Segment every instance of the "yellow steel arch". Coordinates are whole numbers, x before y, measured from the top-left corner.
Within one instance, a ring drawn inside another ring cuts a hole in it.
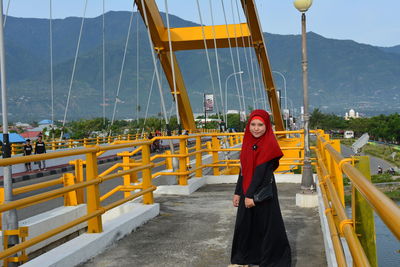
[[[228,33],[224,25],[215,26],[215,33],[217,48],[224,48],[229,47],[229,39],[232,46],[246,47],[253,46],[255,50],[262,74],[264,86],[267,93],[269,102],[274,119],[276,130],[284,130],[284,126],[274,84],[271,70],[260,24],[255,5],[253,0],[241,0],[242,6],[248,22],[249,23],[233,24],[228,25]],[[143,11],[145,7],[152,40],[158,56],[170,86],[171,92],[174,96],[173,86],[172,67],[168,42],[168,31],[163,22],[155,0],[144,0],[144,7],[141,0],[135,0],[142,17],[144,16]],[[195,27],[171,28],[171,39],[173,51],[197,49],[204,49],[204,40],[201,26]],[[193,114],[183,77],[176,58],[173,53],[174,59],[173,58],[175,74],[177,95],[173,97],[178,100],[179,111],[184,129],[195,130],[196,126],[194,121]],[[215,48],[214,43],[214,37],[211,26],[205,26],[204,29],[206,42],[208,48]],[[251,35],[252,39],[252,43],[244,41]]]

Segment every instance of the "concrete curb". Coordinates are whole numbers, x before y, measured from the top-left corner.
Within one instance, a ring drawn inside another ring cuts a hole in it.
[[[56,267],[75,266],[86,261],[100,253],[118,240],[129,234],[138,227],[139,227],[151,219],[159,215],[160,207],[158,203],[147,205],[139,204],[130,202],[123,205],[128,207],[129,211],[122,214],[110,220],[104,220],[103,231],[102,233],[90,234],[84,234],[71,240],[24,264],[21,266],[48,266]]]

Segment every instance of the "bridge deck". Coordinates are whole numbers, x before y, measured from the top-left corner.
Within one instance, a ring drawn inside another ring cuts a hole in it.
[[[236,210],[231,204],[231,197],[235,185],[228,185],[208,185],[200,189],[189,196],[160,196],[155,199],[161,206],[160,215],[118,242],[112,247],[100,255],[82,265],[85,266],[228,266],[229,262],[232,236]],[[293,266],[326,266],[324,246],[317,208],[300,208],[295,206],[295,194],[299,188],[299,184],[278,184],[281,207],[292,249]]]

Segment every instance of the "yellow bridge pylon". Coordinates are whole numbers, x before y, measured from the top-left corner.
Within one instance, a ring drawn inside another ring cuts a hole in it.
[[[232,47],[254,47],[257,58],[261,71],[264,85],[268,98],[275,124],[275,129],[279,131],[284,130],[284,124],[282,119],[281,112],[274,84],[271,70],[262,32],[255,5],[254,0],[241,0],[242,7],[248,23],[234,24],[228,25],[228,31],[225,25],[221,26],[205,26],[174,28],[170,28],[170,38],[173,51],[199,49],[204,49],[204,39],[206,42],[207,48],[227,48],[230,42]],[[174,99],[178,100],[179,112],[182,122],[184,128],[192,130],[196,129],[192,110],[183,77],[179,67],[177,59],[174,54],[171,60],[169,43],[168,30],[165,26],[155,0],[135,0],[137,7],[143,18],[145,9],[148,23],[148,26],[154,47],[169,84]],[[174,67],[176,88],[176,96],[174,92],[173,75],[172,69]],[[251,35],[252,42],[246,42]],[[217,47],[214,44],[214,37],[216,40]]]

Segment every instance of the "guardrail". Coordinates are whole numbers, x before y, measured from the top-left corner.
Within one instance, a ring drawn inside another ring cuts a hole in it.
[[[149,133],[144,132],[141,134],[138,133],[134,134],[128,134],[112,136],[99,136],[91,138],[74,139],[60,140],[45,140],[46,149],[51,150],[68,149],[80,147],[85,147],[93,145],[107,144],[111,144],[117,141],[137,141],[142,139],[146,139]],[[11,146],[11,154],[14,155],[23,154],[23,148],[24,144],[17,143],[13,143]],[[219,132],[218,130],[214,129],[198,129],[199,132],[204,133],[210,133]],[[166,136],[168,134],[164,131],[158,133],[162,136]],[[172,135],[177,135],[177,130],[172,131]],[[0,156],[2,152],[0,145]],[[153,137],[157,133],[153,132]]]
[[[319,179],[319,185],[323,197],[323,201],[326,208],[325,212],[327,219],[335,252],[335,256],[339,266],[347,266],[340,237],[343,236],[346,240],[352,256],[355,266],[377,266],[377,262],[375,242],[375,237],[372,208],[397,238],[400,239],[400,208],[389,198],[371,183],[369,172],[369,161],[367,157],[362,157],[344,158],[340,153],[340,140],[330,140],[328,135],[321,131],[317,131],[317,145],[315,149],[317,156],[317,171]],[[349,218],[345,211],[343,179],[343,174],[347,176],[352,183],[352,218]]]
[[[19,209],[60,197],[64,197],[64,206],[77,205],[85,202],[85,191],[86,195],[87,214],[64,225],[51,230],[47,232],[0,252],[0,258],[8,261],[10,256],[61,232],[83,222],[88,222],[88,233],[98,233],[102,231],[102,224],[101,215],[107,211],[130,200],[143,196],[143,204],[153,204],[153,197],[152,192],[156,189],[151,180],[162,175],[176,176],[179,185],[187,185],[190,177],[202,177],[204,168],[211,168],[214,175],[238,173],[240,164],[238,159],[232,159],[220,156],[219,153],[228,153],[234,151],[240,151],[239,147],[234,147],[242,142],[243,133],[208,133],[201,134],[174,136],[157,136],[150,140],[134,141],[120,140],[111,145],[105,146],[94,145],[83,148],[29,156],[0,159],[0,166],[4,166],[78,155],[85,155],[85,159],[80,159],[69,162],[75,166],[75,172],[65,174],[61,177],[54,180],[14,189],[12,194],[20,194],[60,184],[64,187],[0,205],[0,213],[13,209]],[[299,135],[290,141],[278,138],[285,155],[280,168],[289,170],[295,166],[302,165],[303,145],[301,139],[302,131],[294,132],[276,132],[281,135],[294,134]],[[98,174],[97,157],[106,151],[126,148],[128,150],[117,154],[123,158],[122,160],[103,172]],[[161,141],[165,143],[171,143],[174,139],[178,148],[173,152],[167,150],[151,156],[150,150],[153,143]],[[123,177],[122,183],[100,196],[99,185],[103,182],[113,179]],[[101,205],[102,201],[119,192],[123,192],[123,198],[107,205]],[[211,154],[211,163],[203,163],[203,155]],[[167,171],[151,172],[156,166],[164,166]],[[3,234],[7,236],[17,234],[6,230]],[[179,163],[174,168],[173,159]],[[188,142],[194,145],[188,148]],[[86,171],[84,174],[84,166],[86,166]],[[0,201],[2,195],[0,189]],[[141,172],[141,177],[137,176]]]

